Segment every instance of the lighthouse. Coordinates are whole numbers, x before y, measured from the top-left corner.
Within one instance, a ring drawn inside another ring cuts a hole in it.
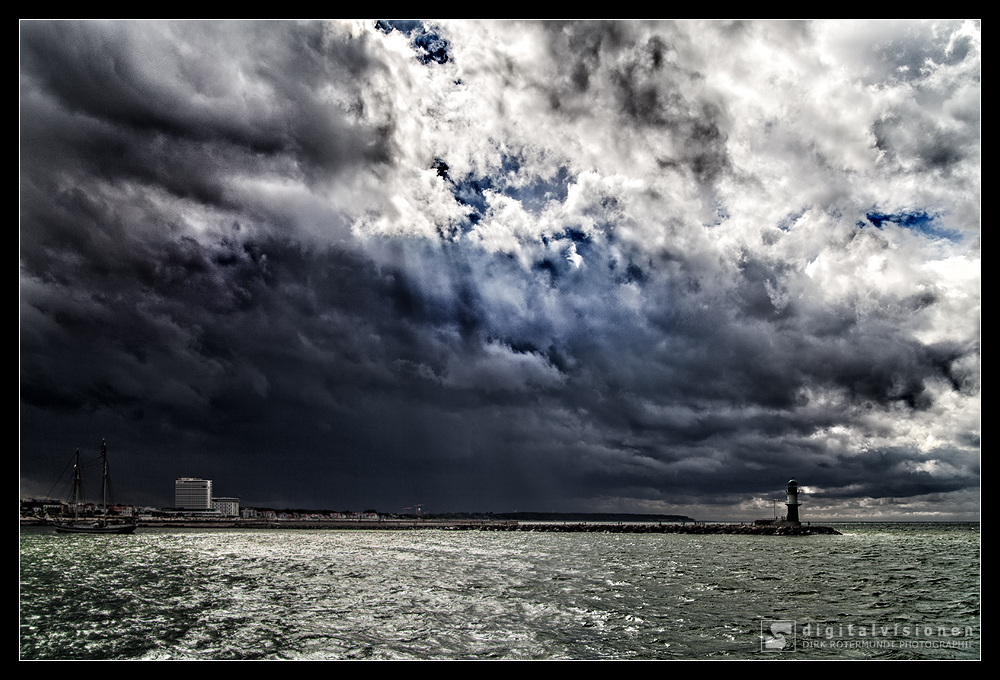
[[[792,479],[788,482],[787,491],[787,502],[786,500],[787,512],[785,522],[790,524],[799,525],[800,523],[798,511],[800,504],[798,500],[798,486],[796,480]]]

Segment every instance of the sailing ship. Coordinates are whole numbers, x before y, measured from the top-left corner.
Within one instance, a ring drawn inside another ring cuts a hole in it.
[[[110,481],[107,459],[106,442],[102,439],[101,453],[103,470],[102,481],[102,505],[103,513],[101,517],[93,521],[80,520],[79,515],[79,510],[82,494],[82,469],[80,459],[80,452],[77,448],[74,468],[73,495],[74,518],[72,522],[56,524],[56,533],[96,534],[132,534],[138,526],[134,523],[109,521],[107,516],[108,500]]]

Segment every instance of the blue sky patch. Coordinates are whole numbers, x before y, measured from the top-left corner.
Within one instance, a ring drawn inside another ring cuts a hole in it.
[[[895,213],[882,213],[873,211],[865,214],[867,219],[874,227],[881,229],[883,223],[890,222],[898,226],[915,231],[932,238],[941,238],[953,241],[960,240],[960,232],[938,226],[935,222],[937,216],[929,214],[925,211],[903,211]],[[864,227],[864,222],[859,224]]]
[[[805,214],[806,210],[805,208],[792,212],[788,214],[778,222],[777,227],[783,231],[787,231]]]
[[[434,31],[429,29],[424,22],[417,20],[378,20],[375,27],[387,34],[396,29],[411,39],[411,44],[417,52],[418,58],[423,65],[432,62],[443,64],[449,61],[448,49],[450,44]]]
[[[467,214],[470,225],[478,223],[487,211],[486,191],[493,191],[518,201],[524,209],[540,213],[551,201],[561,202],[565,201],[572,178],[567,167],[560,167],[555,177],[549,179],[538,177],[521,186],[510,186],[505,179],[510,175],[517,173],[521,166],[519,159],[514,156],[504,155],[500,173],[495,175],[479,176],[468,175],[457,180],[450,175],[450,168],[444,160],[436,158],[431,166],[438,174],[452,185],[452,193],[457,201],[470,209]]]
[[[567,167],[560,167],[555,177],[551,179],[537,178],[531,182],[521,187],[508,187],[502,190],[502,193],[520,202],[526,210],[541,211],[549,203],[553,201],[561,202],[565,201],[572,178]]]

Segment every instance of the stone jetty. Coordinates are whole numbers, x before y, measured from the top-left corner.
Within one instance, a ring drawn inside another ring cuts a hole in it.
[[[786,526],[746,524],[632,524],[576,523],[562,524],[554,523],[540,524],[518,523],[514,525],[469,527],[487,531],[573,532],[594,533],[638,533],[651,534],[655,533],[690,534],[801,536],[826,535],[841,535],[833,527],[814,525]]]

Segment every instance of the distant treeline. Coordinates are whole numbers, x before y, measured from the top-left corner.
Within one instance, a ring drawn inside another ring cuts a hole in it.
[[[539,512],[479,513],[453,512],[455,513],[422,513],[418,518],[430,520],[504,520],[546,522],[696,522],[692,517],[680,515],[619,513],[573,513]],[[338,510],[296,509],[286,508],[275,512],[291,514],[327,514],[338,513],[347,515],[358,514],[355,510]],[[418,519],[417,514],[397,513],[383,513],[373,509],[367,509],[363,514],[377,514],[382,517],[390,517],[406,519]],[[254,507],[258,510],[270,510],[270,508]]]
[[[512,520],[524,522],[671,522],[696,522],[693,518],[680,515],[618,513],[567,513],[545,512],[512,512],[510,513],[460,513],[422,514],[422,519],[435,519],[452,520],[456,519],[479,520]],[[402,517],[416,517],[413,515],[398,515]]]

